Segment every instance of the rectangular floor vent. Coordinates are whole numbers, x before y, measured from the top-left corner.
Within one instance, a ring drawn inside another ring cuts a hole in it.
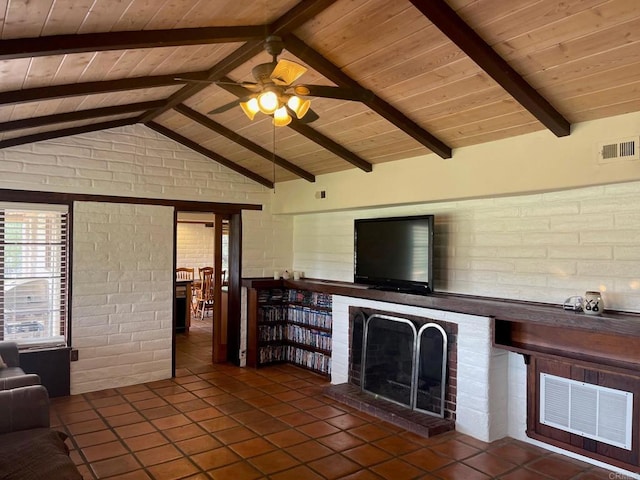
[[[602,164],[618,161],[633,160],[640,160],[640,142],[638,137],[631,137],[628,138],[611,141],[598,144],[598,162]]]
[[[633,393],[576,381],[552,375],[540,373],[540,423],[588,438],[628,450],[632,448]]]

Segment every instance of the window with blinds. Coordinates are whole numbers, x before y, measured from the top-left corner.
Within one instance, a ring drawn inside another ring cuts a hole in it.
[[[12,340],[23,346],[49,345],[66,345],[68,312],[67,305],[67,237],[68,207],[58,205],[36,205],[0,203],[0,340]]]

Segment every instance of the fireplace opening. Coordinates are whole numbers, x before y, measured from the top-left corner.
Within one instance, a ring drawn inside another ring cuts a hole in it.
[[[457,364],[457,345],[458,327],[456,323],[407,314],[402,314],[400,325],[380,321],[381,332],[371,331],[366,335],[379,339],[378,348],[372,348],[371,343],[365,360],[365,330],[368,320],[376,315],[381,319],[398,318],[398,313],[369,308],[349,306],[348,348],[348,382],[332,385],[325,389],[325,394],[354,408],[424,437],[429,437],[454,430],[456,419]],[[402,338],[407,331],[416,333],[417,343]],[[392,368],[384,375],[383,358],[391,359]],[[362,388],[365,381],[365,367],[369,373],[366,379],[367,390]],[[370,393],[370,389],[376,390],[381,393]],[[435,363],[429,356],[437,358]],[[416,385],[412,395],[412,385]],[[415,408],[411,408],[413,398]],[[362,362],[369,363],[367,368]],[[409,399],[407,404],[407,390]]]
[[[361,386],[363,391],[418,411],[443,418],[445,414],[445,391],[447,368],[447,334],[441,326],[435,323],[428,323],[417,326],[409,319],[379,314],[374,314],[365,319],[363,332],[361,370],[362,379]]]

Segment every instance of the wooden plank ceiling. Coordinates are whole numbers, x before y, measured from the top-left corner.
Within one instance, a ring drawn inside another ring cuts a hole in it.
[[[32,0],[27,2],[0,0],[0,148],[140,122],[270,188],[277,182],[301,178],[313,182],[318,175],[356,168],[364,175],[379,163],[432,153],[424,161],[455,161],[455,148],[547,129],[550,136],[568,136],[573,123],[640,110],[640,2],[636,0],[296,0],[121,0]],[[309,69],[296,83],[350,88],[357,101],[309,96],[316,121],[294,120],[289,126],[273,128],[271,118],[260,113],[251,122],[237,106],[217,115],[207,113],[246,94],[245,88],[227,82],[252,81],[251,67],[273,60],[264,49],[264,39],[275,34],[284,40],[284,50],[278,58],[298,62]]]

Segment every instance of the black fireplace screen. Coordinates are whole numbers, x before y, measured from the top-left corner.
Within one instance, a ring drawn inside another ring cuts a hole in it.
[[[423,324],[418,330],[410,320],[383,315],[374,314],[367,319],[364,332],[364,345],[362,359],[363,373],[362,390],[410,408],[441,417],[444,417],[444,393],[446,370],[447,335],[440,325],[433,323]]]

